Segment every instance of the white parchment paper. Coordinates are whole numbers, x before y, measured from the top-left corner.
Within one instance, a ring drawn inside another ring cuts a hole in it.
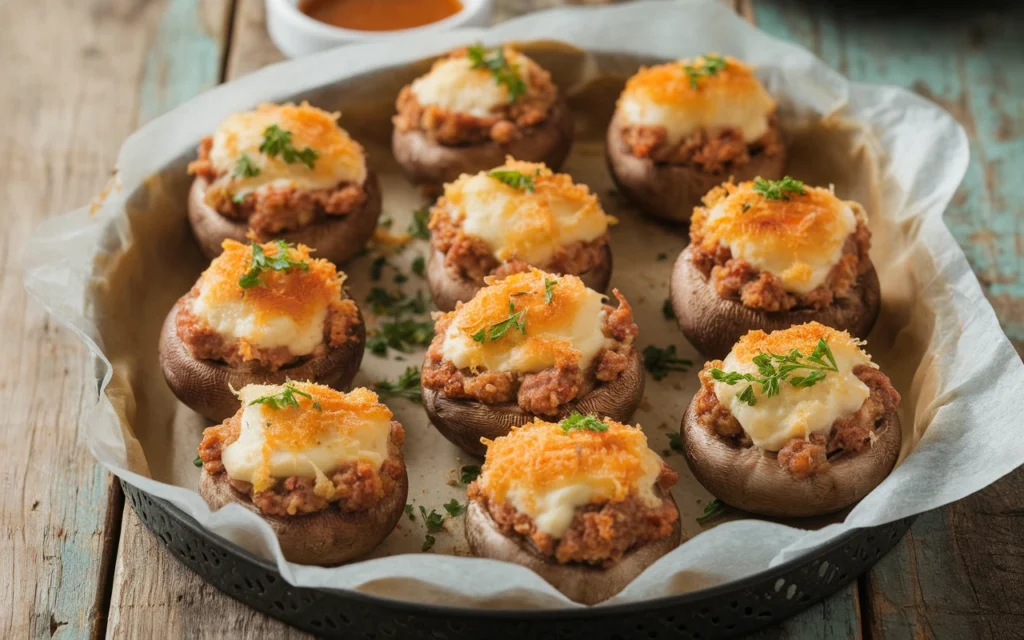
[[[26,286],[58,319],[81,335],[95,359],[97,404],[86,416],[89,449],[107,469],[152,494],[168,500],[213,531],[272,561],[293,584],[351,589],[400,599],[484,607],[578,607],[523,567],[468,556],[458,519],[449,521],[431,553],[418,553],[424,536],[422,521],[405,521],[368,560],[338,568],[299,566],[285,561],[267,524],[235,505],[212,514],[195,490],[199,473],[191,463],[205,423],[174,399],[163,383],[156,360],[157,331],[165,314],[205,267],[185,222],[186,164],[201,136],[209,134],[226,115],[263,101],[306,98],[319,106],[343,110],[342,124],[366,145],[383,185],[385,213],[400,231],[421,199],[401,176],[388,152],[388,121],[397,89],[426,68],[423,59],[464,43],[553,40],[580,48],[542,46],[528,52],[549,68],[573,106],[579,138],[565,170],[595,189],[607,210],[623,221],[611,232],[616,265],[613,281],[635,305],[642,344],[675,344],[698,364],[691,372],[648,383],[646,398],[636,417],[652,444],[683,477],[674,492],[682,514],[685,543],[647,570],[611,602],[631,601],[713,586],[763,570],[854,528],[885,523],[957,500],[995,481],[1024,461],[1019,396],[1024,389],[1024,367],[1001,330],[963,254],[941,218],[969,163],[965,132],[945,111],[906,90],[850,83],[801,48],[770,38],[715,3],[644,2],[594,9],[562,9],[531,15],[488,30],[469,30],[404,39],[394,44],[352,46],[267,68],[203,95],[140,129],[123,144],[112,186],[94,206],[49,220],[35,234],[26,267]],[[790,174],[816,184],[834,184],[839,196],[860,200],[869,212],[875,261],[883,286],[883,312],[867,346],[901,393],[904,439],[901,461],[890,477],[853,509],[830,519],[811,522],[765,522],[735,512],[708,531],[694,520],[710,497],[691,477],[682,458],[667,445],[696,386],[700,358],[661,312],[672,260],[686,243],[686,233],[642,218],[613,192],[603,162],[601,140],[617,91],[642,62],[696,55],[711,50],[751,61],[780,104],[784,127],[794,144]],[[409,435],[405,448],[410,470],[410,503],[436,509],[453,497],[464,501],[464,489],[450,478],[459,465],[480,463],[454,449],[429,426],[420,405],[398,399],[389,403]],[[356,384],[368,385],[420,363],[421,353],[380,358],[367,354]],[[370,286],[392,284],[370,282],[368,256],[346,266],[355,298],[361,302]],[[426,243],[419,241],[392,261],[407,273],[412,256],[425,253]],[[410,293],[424,284],[416,278],[401,287]]]

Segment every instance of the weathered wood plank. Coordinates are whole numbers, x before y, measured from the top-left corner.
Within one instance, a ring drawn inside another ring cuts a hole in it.
[[[283,60],[284,56],[279,52],[272,42],[267,31],[265,17],[265,8],[263,0],[237,0],[236,4],[233,30],[230,44],[226,80],[234,79],[267,65]]]
[[[864,15],[845,3],[843,7],[786,2],[756,3],[756,22],[768,31],[811,47],[830,64],[854,79],[906,86],[946,107],[966,128],[971,139],[973,157],[966,177],[945,218],[966,253],[1004,327],[1020,353],[1024,343],[1024,183],[1019,178],[1024,157],[1024,58],[1012,26],[1022,18],[976,5],[935,15],[924,25],[910,14]],[[922,515],[904,540],[864,578],[865,600],[861,602],[866,634],[870,637],[1000,638],[1024,636],[1019,617],[1024,613],[1024,528],[1017,526],[1024,473],[1016,472],[988,489],[938,511]]]
[[[858,603],[857,583],[853,583],[823,602],[815,605],[803,612],[773,627],[750,636],[750,640],[850,640],[862,638],[860,614]]]

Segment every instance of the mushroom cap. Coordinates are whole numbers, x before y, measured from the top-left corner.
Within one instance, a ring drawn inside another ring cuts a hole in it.
[[[484,285],[468,278],[454,276],[444,267],[445,255],[433,247],[426,266],[427,283],[435,305],[441,311],[452,311],[458,302],[468,302]],[[593,268],[581,274],[576,274],[587,287],[601,293],[606,291],[610,281],[613,263],[610,245],[606,244],[601,261]]]
[[[538,417],[521,409],[516,402],[488,404],[475,400],[446,398],[430,388],[422,388],[424,407],[431,422],[447,439],[468,453],[483,457],[487,448],[480,442],[481,438],[493,439],[508,434],[514,426],[521,426],[529,423]],[[609,383],[600,383],[587,393],[560,407],[559,418],[567,416],[575,411],[609,418],[619,422],[628,422],[643,398],[645,379],[642,356],[633,347],[627,367],[616,380]]]
[[[470,499],[465,518],[465,527],[467,541],[474,555],[519,564],[532,570],[553,586],[572,600],[583,604],[592,605],[608,599],[622,590],[637,576],[657,560],[677,547],[681,537],[681,524],[677,517],[670,534],[666,537],[637,546],[630,550],[614,565],[606,569],[579,563],[559,564],[542,556],[525,540],[504,535],[484,508],[475,500]],[[668,495],[668,499],[675,506],[674,500]]]
[[[337,265],[346,262],[362,250],[374,233],[381,210],[382,197],[376,175],[369,170],[364,185],[368,198],[358,209],[342,216],[332,216],[300,228],[283,232],[266,240],[281,239],[294,244],[304,244],[316,250],[316,257],[327,259]],[[193,181],[188,200],[188,216],[193,232],[204,255],[211,260],[222,253],[221,243],[228,238],[244,243],[248,242],[249,226],[247,220],[237,220],[226,217],[216,211],[206,203],[205,193],[209,183],[205,178],[197,177]]]
[[[183,297],[175,305],[164,320],[159,341],[159,360],[167,384],[180,401],[213,422],[221,422],[238,411],[239,401],[231,389],[240,389],[248,384],[283,384],[288,380],[311,381],[340,390],[347,390],[359,368],[364,353],[365,337],[365,325],[361,313],[355,331],[355,340],[348,340],[342,345],[329,348],[326,354],[309,358],[291,366],[282,367],[276,372],[257,367],[249,368],[237,368],[218,362],[194,358],[177,333],[176,320],[180,305],[185,304]]]
[[[768,179],[783,178],[787,157],[786,151],[770,157],[760,154],[751,157],[748,163],[732,171],[710,172],[701,171],[690,165],[657,163],[648,158],[640,158],[632,154],[621,137],[617,118],[613,118],[607,133],[606,146],[606,159],[612,177],[619,190],[624,196],[648,215],[674,222],[689,222],[694,207],[700,205],[702,197],[711,189],[732,178],[738,182],[751,180],[758,176]],[[775,122],[772,127],[781,135],[779,125]]]
[[[508,143],[487,142],[458,146],[445,145],[434,141],[422,131],[414,130],[404,132],[394,129],[392,139],[393,156],[414,183],[436,187],[455,180],[462,174],[473,174],[501,166],[508,154],[521,161],[543,162],[555,172],[559,169],[568,155],[573,141],[574,125],[568,106],[560,93],[554,103],[550,114],[543,121],[524,130],[521,137]]]
[[[838,511],[857,502],[887,477],[893,468],[900,452],[902,437],[900,421],[896,412],[886,414],[880,426],[875,427],[876,438],[869,449],[858,453],[840,453],[830,458],[828,467],[805,479],[796,479],[778,463],[777,453],[762,450],[756,447],[735,447],[697,423],[695,412],[695,399],[690,404],[682,420],[681,437],[688,466],[695,477],[711,494],[731,506],[753,513],[771,517],[809,517]]]
[[[738,300],[721,298],[712,284],[693,264],[689,246],[679,256],[673,268],[670,286],[670,299],[681,330],[694,347],[708,359],[723,359],[738,340],[750,330],[758,329],[769,332],[814,321],[836,329],[848,331],[853,337],[866,338],[877,319],[880,308],[880,285],[874,266],[859,276],[850,296],[835,299],[832,304],[820,310],[802,310],[771,312],[750,308]]]
[[[283,554],[289,561],[301,564],[329,566],[341,564],[360,557],[379,545],[393,530],[403,514],[408,494],[408,478],[404,460],[399,456],[401,471],[394,488],[374,507],[365,511],[345,512],[332,505],[318,512],[293,516],[275,516],[262,513],[252,502],[249,496],[234,489],[230,484],[226,472],[213,475],[202,469],[199,492],[213,511],[236,502],[269,523],[279,541]]]

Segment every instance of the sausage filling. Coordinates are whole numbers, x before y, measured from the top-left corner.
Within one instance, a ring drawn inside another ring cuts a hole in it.
[[[327,499],[315,491],[315,479],[297,476],[279,479],[267,490],[253,493],[253,484],[225,477],[233,489],[249,498],[262,513],[275,516],[294,516],[318,512],[332,505],[344,512],[364,511],[372,508],[394,489],[402,473],[402,464],[395,459],[397,451],[404,442],[404,431],[400,423],[392,420],[388,450],[392,452],[377,471],[367,461],[344,463],[326,476],[334,486],[334,495]],[[221,460],[223,450],[239,438],[243,408],[219,425],[205,429],[199,451],[204,470],[212,476],[227,472]]]
[[[450,321],[441,316],[437,320],[435,327],[436,334],[426,354],[421,377],[421,385],[446,397],[472,399],[488,404],[517,401],[519,407],[532,414],[553,416],[558,415],[560,406],[586,394],[598,384],[615,381],[629,365],[634,347],[633,342],[639,330],[633,319],[631,307],[617,289],[612,292],[619,301],[617,309],[604,304],[605,320],[602,330],[610,344],[600,351],[586,371],[581,371],[578,365],[570,363],[559,363],[545,370],[526,374],[500,371],[472,371],[468,369],[458,369],[443,356],[442,346]]]
[[[808,438],[793,438],[782,447],[777,456],[779,464],[797,479],[804,479],[828,468],[829,458],[845,452],[855,454],[871,447],[875,429],[880,426],[884,418],[897,410],[901,398],[885,374],[869,365],[858,365],[853,370],[854,375],[868,386],[870,394],[857,412],[835,419],[829,432],[813,434]],[[701,387],[695,401],[695,416],[698,424],[734,446],[747,448],[754,445],[729,409],[718,401],[710,371],[719,362],[709,362],[700,373]]]
[[[326,355],[329,349],[338,347],[350,340],[357,340],[356,328],[360,323],[358,308],[351,299],[346,298],[330,302],[324,326],[324,341],[310,354],[294,355],[288,347],[262,348],[243,340],[226,338],[204,322],[193,312],[192,304],[199,295],[199,289],[197,285],[179,302],[176,320],[176,332],[194,359],[219,361],[233,367],[253,366],[275,372],[283,367],[295,364],[301,360]]]
[[[656,484],[664,497],[660,505],[653,508],[646,506],[635,496],[629,496],[623,501],[587,505],[578,509],[568,529],[559,539],[539,531],[533,519],[507,503],[499,504],[490,500],[475,480],[468,488],[467,495],[487,511],[501,533],[507,536],[517,536],[530,543],[539,554],[562,564],[573,562],[608,568],[614,565],[632,548],[669,536],[679,515],[668,493],[678,479],[678,474],[664,463]]]

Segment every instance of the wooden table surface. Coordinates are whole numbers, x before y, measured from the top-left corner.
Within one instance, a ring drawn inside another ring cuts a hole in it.
[[[83,449],[78,419],[92,383],[92,372],[78,341],[25,296],[20,275],[25,235],[43,218],[86,204],[106,183],[122,140],[141,124],[210,87],[281,59],[265,32],[263,0],[36,0],[0,3],[0,86],[5,88],[0,107],[0,226],[3,238],[0,328],[9,346],[0,354],[0,383],[5,403],[0,442],[3,459],[0,559],[0,638],[299,637],[303,635],[224,596],[177,563],[145,530],[110,475]],[[972,142],[972,163],[946,217],[1019,353],[1024,345],[1024,51],[1020,38],[1021,17],[974,2],[951,14],[931,7],[927,22],[905,11],[884,15],[859,3],[736,0],[728,4],[768,32],[801,43],[852,79],[905,86],[943,105],[966,127]],[[1003,638],[1024,636],[1024,529],[1020,523],[1024,474],[1017,472],[969,499],[919,517],[910,534],[865,577],[824,603],[759,636],[765,638]],[[499,0],[498,19],[559,3],[554,0]]]

